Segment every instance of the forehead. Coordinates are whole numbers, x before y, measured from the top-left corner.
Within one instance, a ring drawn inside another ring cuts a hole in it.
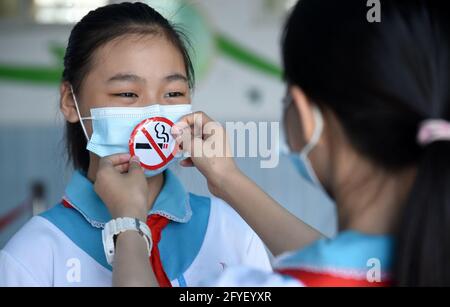
[[[90,73],[97,77],[108,78],[117,73],[126,71],[140,76],[147,80],[157,79],[161,79],[171,74],[176,73],[186,75],[184,59],[180,51],[168,40],[163,35],[153,34],[139,35],[131,34],[122,36],[111,41],[100,47],[95,53],[93,59]]]

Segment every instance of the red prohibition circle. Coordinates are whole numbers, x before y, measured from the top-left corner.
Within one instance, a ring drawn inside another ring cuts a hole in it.
[[[170,120],[166,118],[162,117],[153,117],[144,120],[137,125],[131,134],[129,141],[129,149],[131,156],[135,156],[134,141],[137,133],[142,130],[143,127],[150,122],[163,122],[167,124],[171,127],[175,124]],[[141,166],[148,170],[156,170],[164,166],[172,160],[176,154],[177,150],[177,146],[175,146],[174,149],[170,155],[164,158],[160,156],[163,161],[155,166],[145,164],[141,160]]]

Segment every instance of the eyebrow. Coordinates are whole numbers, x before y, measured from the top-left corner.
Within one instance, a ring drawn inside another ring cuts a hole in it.
[[[133,74],[125,74],[119,73],[108,79],[108,82],[120,81],[135,82],[143,82],[146,80],[145,79],[137,75]],[[182,74],[176,73],[175,73],[162,78],[167,82],[171,82],[180,81],[188,83],[188,78]]]
[[[188,81],[187,77],[182,74],[176,73],[174,74],[172,74],[164,78],[164,80],[168,82],[181,81],[187,83],[188,83]]]
[[[134,74],[123,74],[119,73],[108,79],[108,82],[120,81],[137,82],[143,82],[145,81],[144,78]]]

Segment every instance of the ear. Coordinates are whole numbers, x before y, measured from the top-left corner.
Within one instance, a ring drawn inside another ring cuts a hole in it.
[[[74,123],[79,122],[79,119],[77,111],[74,100],[72,95],[72,91],[69,83],[67,82],[63,82],[60,86],[60,109],[65,118],[67,122]]]
[[[301,125],[305,143],[309,143],[313,135],[315,126],[313,110],[311,103],[303,91],[297,86],[292,86],[290,89],[290,93],[293,100],[293,103],[296,107],[297,115],[299,119],[300,127]]]

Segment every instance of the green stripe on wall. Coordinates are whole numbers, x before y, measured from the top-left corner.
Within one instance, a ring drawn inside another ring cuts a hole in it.
[[[249,68],[270,76],[280,79],[282,75],[281,67],[247,49],[231,39],[218,33],[215,38],[216,47],[221,54]],[[0,64],[0,79],[7,80],[26,82],[41,84],[57,84],[61,81],[62,67],[28,66],[18,66]]]
[[[35,67],[29,66],[25,67],[17,66],[12,66],[0,65],[0,79],[16,81],[36,83],[43,84],[52,84],[59,83],[61,79],[62,68],[43,67]]]
[[[217,34],[215,39],[217,47],[222,54],[242,64],[266,74],[273,76],[277,78],[281,78],[282,74],[281,68],[275,64],[267,60],[242,46],[238,43],[221,34]]]

